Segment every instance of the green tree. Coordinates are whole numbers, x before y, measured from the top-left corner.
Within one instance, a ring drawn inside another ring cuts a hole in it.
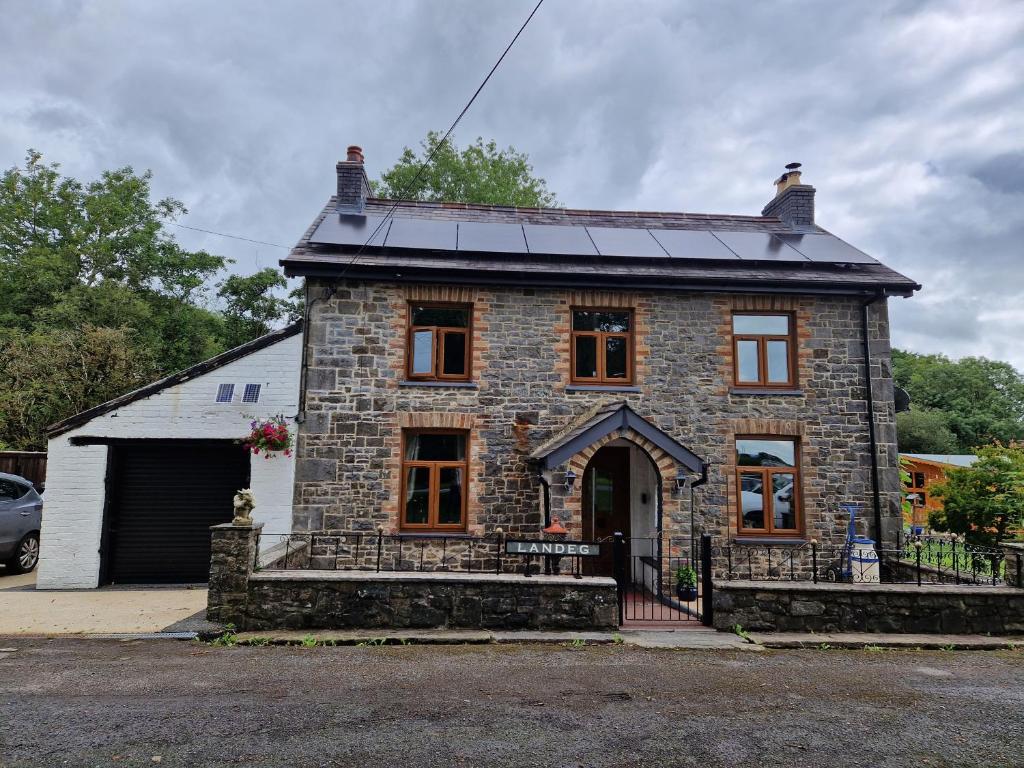
[[[909,411],[897,414],[897,433],[899,450],[903,452],[916,453],[952,454],[959,453],[959,445],[956,437],[949,427],[949,418],[944,412],[930,409],[924,409],[913,406]]]
[[[415,185],[413,181],[422,163],[439,144],[443,134],[431,130],[422,142],[420,154],[406,146],[397,163],[382,174],[380,180],[372,183],[374,194],[384,198],[500,205],[523,207],[552,207],[557,205],[556,196],[548,190],[544,179],[535,176],[527,155],[509,147],[501,151],[494,141],[484,142],[482,138],[460,150],[451,140],[442,145]]]
[[[182,203],[170,198],[152,199],[150,172],[138,174],[128,167],[102,173],[99,179],[85,183],[61,175],[58,165],[44,162],[41,153],[29,149],[24,165],[0,174],[0,355],[6,369],[0,382],[0,437],[14,448],[41,448],[45,425],[132,389],[150,378],[180,370],[258,335],[289,314],[290,303],[272,295],[285,281],[272,270],[220,283],[227,312],[209,308],[212,281],[230,261],[202,250],[190,251],[176,242],[168,226],[187,211]]]
[[[948,427],[955,436],[958,452],[969,452],[976,446],[990,443],[995,440],[1006,442],[1024,439],[1024,377],[1008,363],[973,357],[953,361],[942,355],[922,355],[899,350],[893,350],[893,371],[896,384],[907,389],[913,403],[920,409],[940,412],[945,415]]]
[[[272,329],[274,323],[284,317],[293,317],[301,312],[293,300],[281,298],[274,293],[275,289],[286,288],[287,282],[278,270],[266,268],[250,276],[231,275],[219,284],[218,296],[224,301],[225,337],[232,347],[267,333]]]
[[[0,342],[0,358],[4,363],[0,368],[0,433],[11,446],[21,450],[46,450],[45,426],[137,388],[153,378],[156,370],[153,360],[131,338],[131,331],[86,325],[81,328],[10,332]]]
[[[1007,445],[995,444],[978,448],[978,460],[970,467],[948,469],[945,482],[932,488],[932,493],[943,501],[943,509],[931,512],[929,516],[930,526],[937,530],[962,534],[969,543],[985,546],[992,546],[1007,538],[1008,531],[1019,530],[1024,522],[1024,444],[1012,443]]]

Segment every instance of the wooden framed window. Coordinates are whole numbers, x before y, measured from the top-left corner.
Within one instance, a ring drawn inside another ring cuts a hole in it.
[[[790,314],[762,314],[750,312],[735,312],[733,317],[734,384],[738,387],[792,387],[796,385],[795,366],[794,321]]]
[[[421,303],[410,303],[407,345],[407,375],[412,380],[458,380],[465,381],[470,379],[471,305]]]
[[[463,431],[440,430],[432,431],[405,430],[403,434],[401,509],[401,529],[411,530],[462,531],[466,529],[467,515],[468,434]]]
[[[633,380],[634,363],[633,356],[633,314],[631,310],[615,309],[572,309],[571,365],[571,382],[590,384],[631,384]]]
[[[772,437],[736,437],[737,486],[739,498],[737,528],[740,535],[798,536],[801,531],[802,525],[798,442],[792,439]]]

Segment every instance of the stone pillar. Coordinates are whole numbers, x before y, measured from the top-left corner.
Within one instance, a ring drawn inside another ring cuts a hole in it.
[[[1007,585],[1015,587],[1024,587],[1024,542],[1001,542],[1000,545],[1003,550],[1005,558],[1005,581]]]
[[[244,628],[245,613],[249,577],[254,570],[258,547],[259,534],[263,527],[263,523],[246,526],[238,526],[228,523],[211,527],[211,563],[208,594],[207,616],[208,620],[225,624],[233,624],[240,629]]]

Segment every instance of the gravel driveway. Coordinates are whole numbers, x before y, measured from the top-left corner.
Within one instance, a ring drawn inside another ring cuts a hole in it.
[[[219,648],[181,641],[0,640],[0,766],[347,766],[401,768],[424,766],[744,766],[1024,766],[1024,652],[983,652],[785,651],[756,653],[650,650],[625,647],[464,646]]]

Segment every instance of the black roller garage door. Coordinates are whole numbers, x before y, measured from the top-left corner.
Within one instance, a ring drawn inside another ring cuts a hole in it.
[[[230,441],[171,440],[165,441],[124,441],[111,446],[104,542],[104,583],[190,583],[208,581],[210,549],[210,526],[231,521],[232,515],[232,498],[238,490],[250,486],[249,456],[241,446]]]

